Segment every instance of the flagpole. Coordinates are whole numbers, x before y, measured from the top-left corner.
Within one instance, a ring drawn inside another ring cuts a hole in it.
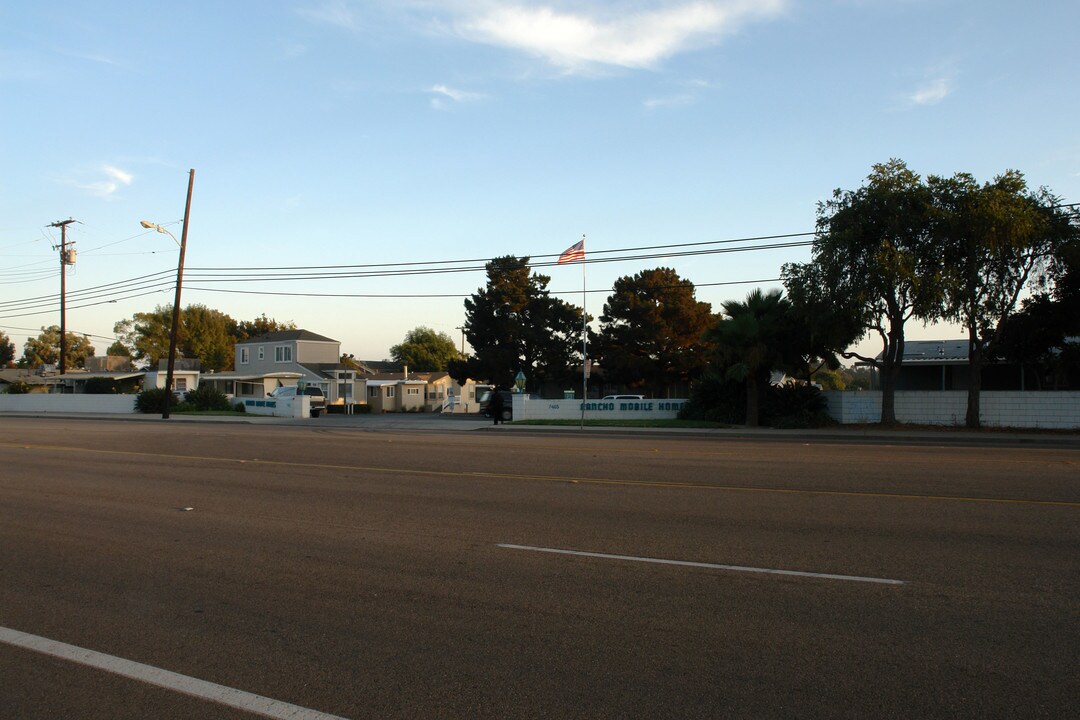
[[[587,350],[587,321],[586,302],[587,296],[586,287],[586,265],[584,255],[581,262],[583,274],[583,303],[582,307],[583,313],[582,347],[583,357],[583,396],[581,406],[581,419],[580,430],[584,430],[585,408],[587,397],[588,365]],[[585,244],[585,234],[582,235],[582,249],[584,252]]]

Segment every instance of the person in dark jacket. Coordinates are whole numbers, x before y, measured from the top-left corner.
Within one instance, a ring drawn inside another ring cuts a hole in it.
[[[504,399],[498,387],[492,390],[487,407],[488,411],[493,419],[493,424],[498,425],[501,419],[504,406]]]

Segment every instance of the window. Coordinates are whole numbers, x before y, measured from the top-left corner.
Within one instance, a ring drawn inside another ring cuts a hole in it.
[[[292,362],[292,348],[289,346],[279,346],[275,348],[275,362]]]
[[[393,386],[387,386],[387,390],[386,397],[390,398],[395,397],[395,387]]]
[[[264,347],[259,346],[258,351],[258,358],[260,361],[265,359]]]
[[[406,388],[406,394],[410,396],[417,396],[421,393],[419,388]]]
[[[368,388],[368,394],[370,398],[374,398],[378,397],[378,386],[373,386]]]
[[[243,346],[240,350],[240,364],[247,364],[249,361],[249,348]]]
[[[187,378],[175,378],[174,383],[174,389],[179,392],[187,392]]]

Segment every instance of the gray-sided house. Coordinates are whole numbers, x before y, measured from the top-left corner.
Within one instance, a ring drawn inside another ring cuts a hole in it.
[[[212,385],[227,394],[240,398],[263,398],[280,386],[306,385],[319,387],[330,404],[363,400],[363,390],[357,393],[357,373],[341,363],[340,342],[306,330],[292,330],[268,333],[235,343],[234,371],[204,375],[201,381]]]

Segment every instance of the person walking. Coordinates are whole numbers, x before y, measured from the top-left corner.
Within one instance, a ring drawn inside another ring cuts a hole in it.
[[[488,403],[488,410],[493,420],[493,424],[498,425],[501,419],[504,406],[504,399],[500,389],[497,387],[492,390],[491,398]]]

